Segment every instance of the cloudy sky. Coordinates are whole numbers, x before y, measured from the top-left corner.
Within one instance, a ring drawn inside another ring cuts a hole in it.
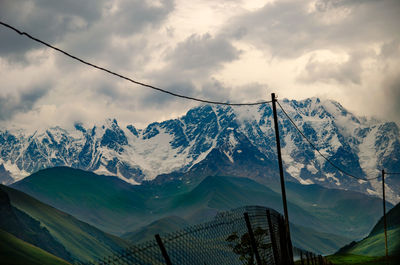
[[[0,20],[84,59],[140,81],[179,93],[206,99],[236,102],[270,100],[270,92],[276,92],[280,98],[301,99],[314,96],[336,100],[358,115],[371,115],[400,122],[400,1],[396,0],[229,0],[84,0],[0,0]],[[34,129],[46,126],[71,126],[76,122],[87,124],[101,123],[107,118],[116,118],[122,124],[130,123],[140,128],[148,123],[178,116],[197,104],[156,92],[130,83],[76,62],[4,27],[0,27],[0,128],[20,127]]]

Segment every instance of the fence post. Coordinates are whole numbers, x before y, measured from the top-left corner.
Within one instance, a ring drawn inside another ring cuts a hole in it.
[[[275,263],[275,264],[279,264],[280,263],[278,253],[276,240],[272,225],[271,214],[270,216],[270,212],[267,208],[266,212],[267,216],[268,225],[270,236],[271,243],[272,245],[273,255]]]
[[[156,240],[162,253],[162,254],[167,265],[172,265],[172,264],[169,257],[167,252],[164,246],[159,234],[156,234],[155,237]]]
[[[324,263],[322,256],[322,255],[317,256],[319,257],[319,264],[321,265],[325,264]]]
[[[278,223],[279,231],[280,250],[281,254],[280,252],[281,261],[280,259],[281,264],[291,264],[288,252],[286,232],[286,228],[283,217],[281,216],[280,215]]]
[[[246,223],[250,239],[252,248],[255,255],[256,259],[258,265],[262,265],[261,259],[259,254],[255,239],[251,225],[247,211],[246,213],[245,211],[244,216]]]
[[[300,249],[300,257],[301,265],[304,265],[303,254],[303,253]]]

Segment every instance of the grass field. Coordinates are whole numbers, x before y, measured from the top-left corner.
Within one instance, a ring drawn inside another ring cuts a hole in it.
[[[363,264],[370,265],[386,265],[385,258],[386,257],[375,257],[358,255],[350,254],[339,254],[337,255],[332,255],[327,257],[329,261],[330,261],[335,265],[365,265]],[[400,264],[398,258],[390,257],[389,258],[389,262],[388,264],[392,265],[396,265]]]
[[[21,240],[10,234],[0,229],[0,264],[14,265],[19,264],[42,265],[66,265],[71,264],[45,251],[26,242]]]

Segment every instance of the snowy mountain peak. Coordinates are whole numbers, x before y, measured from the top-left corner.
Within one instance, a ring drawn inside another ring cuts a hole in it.
[[[277,171],[275,136],[271,104],[265,104],[258,106],[245,106],[237,107],[204,105],[191,109],[182,117],[161,122],[152,123],[142,130],[138,130],[132,124],[122,128],[115,119],[108,119],[102,124],[88,127],[76,122],[71,130],[58,127],[46,128],[33,134],[16,133],[5,130],[0,132],[0,164],[15,180],[43,168],[65,165],[105,174],[115,175],[133,184],[138,184],[145,180],[150,180],[161,174],[167,174],[173,172],[183,173],[199,169],[196,165],[201,164],[201,168],[208,168],[207,174],[228,174],[255,177],[255,166],[258,176],[273,179]],[[284,99],[280,103],[297,125],[318,148],[336,164],[355,175],[362,177],[376,176],[382,168],[394,171],[400,171],[400,140],[398,124],[359,117],[346,110],[338,102],[316,98],[297,101]],[[317,154],[295,129],[278,107],[278,115],[281,137],[282,152],[286,174],[289,180],[307,184],[315,183],[328,187],[356,190],[373,194],[380,194],[379,182],[359,182],[340,173]],[[393,202],[400,201],[400,181],[388,179],[388,195]],[[209,170],[218,170],[213,173]]]

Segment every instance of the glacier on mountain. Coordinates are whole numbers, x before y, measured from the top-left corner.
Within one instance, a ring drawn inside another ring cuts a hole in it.
[[[139,184],[146,180],[151,180],[162,174],[176,173],[181,174],[194,170],[196,165],[206,162],[209,156],[220,156],[227,161],[225,168],[231,167],[229,173],[240,171],[252,178],[252,163],[243,162],[257,160],[257,165],[267,168],[265,172],[277,172],[275,136],[271,105],[266,104],[258,106],[245,106],[237,107],[204,105],[191,109],[183,116],[179,118],[150,124],[144,129],[138,129],[131,125],[122,128],[115,119],[107,120],[104,124],[88,128],[81,124],[75,124],[74,130],[66,130],[59,127],[49,128],[30,134],[23,131],[0,130],[0,163],[10,174],[15,181],[41,169],[57,166],[68,166],[103,174],[114,175],[132,184]],[[346,171],[360,177],[377,177],[382,169],[400,172],[400,141],[399,128],[396,123],[358,117],[343,108],[338,102],[312,98],[299,101],[293,100],[284,100],[279,102],[307,137],[318,147],[321,152]],[[381,194],[381,180],[361,181],[351,178],[338,171],[323,159],[301,136],[278,108],[278,114],[284,165],[288,180],[306,184],[317,184],[332,188],[355,190],[370,194]],[[400,180],[389,177],[387,183],[388,197],[391,202],[400,202]]]

